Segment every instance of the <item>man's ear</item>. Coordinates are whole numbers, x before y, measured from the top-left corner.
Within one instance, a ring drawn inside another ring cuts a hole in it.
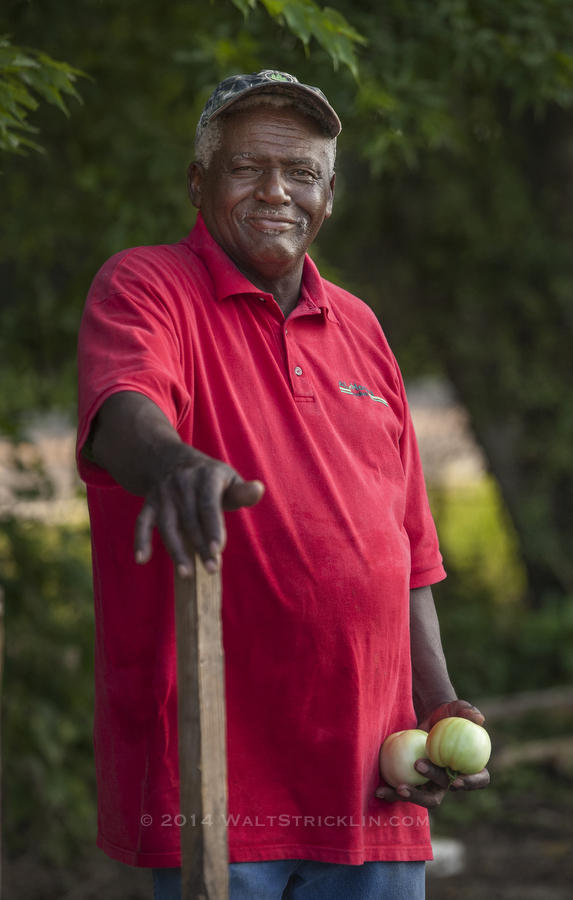
[[[203,179],[205,172],[204,168],[199,162],[192,162],[189,166],[187,172],[187,184],[189,196],[192,203],[199,210],[201,206],[201,188]]]
[[[335,188],[336,175],[334,172],[330,181],[330,195],[327,204],[325,215],[325,219],[330,217],[332,213],[333,207]]]

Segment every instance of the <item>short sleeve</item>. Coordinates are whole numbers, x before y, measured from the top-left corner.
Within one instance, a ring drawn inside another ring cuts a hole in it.
[[[95,415],[107,398],[120,391],[135,391],[147,395],[161,410],[176,429],[190,407],[190,395],[182,358],[178,321],[169,303],[169,297],[163,296],[154,279],[139,277],[137,259],[133,252],[112,258],[98,273],[89,292],[80,327],[78,347],[78,431],[76,453],[78,472],[86,483],[102,486],[116,484],[106,472],[86,459],[81,453]]]
[[[411,551],[411,567],[410,590],[439,582],[446,577],[435,525],[430,508],[427,493],[417,441],[401,374],[398,369],[398,373],[404,406],[404,421],[402,434],[400,440],[400,454],[406,478],[406,493],[404,526],[409,538]]]

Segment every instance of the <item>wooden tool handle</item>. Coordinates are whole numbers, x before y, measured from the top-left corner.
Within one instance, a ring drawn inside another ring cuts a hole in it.
[[[194,577],[185,580],[175,574],[175,597],[178,687],[178,704],[182,885],[182,900],[228,900],[227,790],[226,729],[221,611],[221,573],[208,574],[196,555]]]

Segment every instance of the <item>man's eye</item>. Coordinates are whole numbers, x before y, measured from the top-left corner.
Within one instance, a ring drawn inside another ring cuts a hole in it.
[[[259,171],[255,166],[249,165],[243,165],[241,166],[237,166],[233,167],[232,172],[239,175],[246,174],[246,175],[255,174]]]
[[[292,177],[294,177],[298,179],[302,179],[310,181],[315,180],[317,176],[313,171],[305,169],[296,169],[291,172]]]

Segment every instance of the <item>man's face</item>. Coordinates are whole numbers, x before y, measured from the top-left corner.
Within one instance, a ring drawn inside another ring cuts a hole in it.
[[[196,163],[190,167],[190,188],[193,204],[200,209],[209,232],[246,276],[255,282],[258,277],[269,282],[302,266],[304,254],[332,210],[334,183],[331,158],[328,153],[330,143],[313,120],[293,109],[260,106],[247,109],[222,118],[222,139],[207,169]]]

